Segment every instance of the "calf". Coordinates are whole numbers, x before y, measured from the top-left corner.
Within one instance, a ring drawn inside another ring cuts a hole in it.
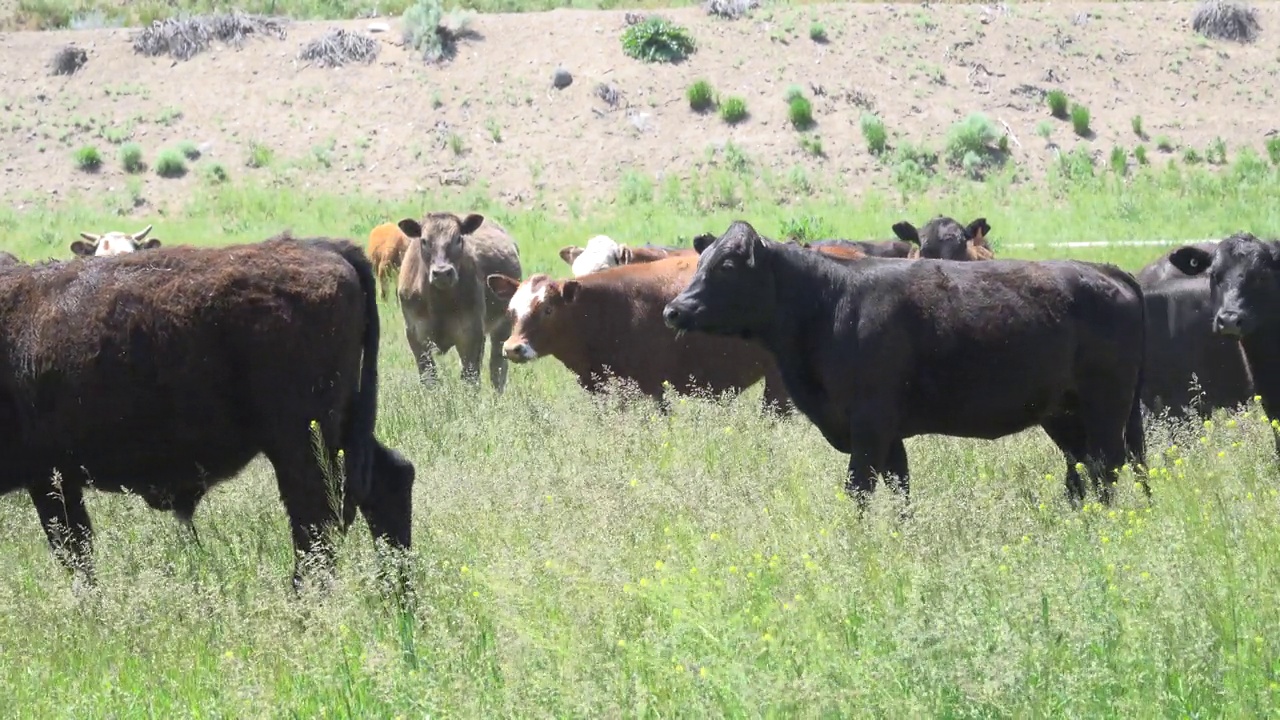
[[[150,233],[153,225],[148,225],[145,229],[133,234],[129,234],[113,231],[99,235],[85,232],[79,233],[87,242],[79,240],[73,242],[70,247],[74,254],[82,257],[95,256],[99,257],[130,253],[140,250],[157,248],[161,246],[161,241],[156,238],[151,238],[144,243],[143,239]]]
[[[583,275],[616,266],[651,262],[672,256],[693,256],[697,253],[691,247],[643,245],[634,247],[620,244],[605,236],[601,235],[590,239],[586,248],[567,246],[560,249],[559,256],[563,261],[571,266],[575,278]]]
[[[358,507],[375,536],[402,548],[410,545],[412,465],[375,439],[380,328],[372,269],[358,246],[344,240],[282,238],[220,248],[175,247],[86,261],[81,259],[20,266],[0,273],[0,457],[6,458],[0,492],[27,490],[52,547],[69,551],[63,562],[91,574],[92,529],[82,495],[85,487],[137,493],[153,508],[172,510],[188,525],[206,489],[237,474],[261,452],[272,464],[297,551],[331,560],[325,532],[340,521],[345,530]],[[331,487],[329,468],[317,463],[314,439],[323,441],[325,465],[338,465],[345,478],[341,487]],[[298,559],[293,582],[300,583],[304,559]]]
[[[484,279],[493,273],[518,278],[522,275],[518,248],[504,228],[495,221],[476,214],[461,216],[446,212],[432,212],[420,222],[410,219],[400,220],[399,227],[410,240],[405,253],[398,282],[398,292],[409,344],[424,383],[434,383],[436,370],[433,354],[443,354],[456,347],[462,363],[462,378],[478,387],[486,334],[490,343],[489,375],[494,391],[503,392],[507,376],[507,362],[500,347],[511,333],[511,324],[506,314],[506,303],[490,292]]]
[[[663,326],[662,309],[692,277],[696,266],[694,258],[674,257],[648,263],[617,267],[559,282],[539,273],[522,283],[499,274],[489,276],[488,283],[497,295],[509,300],[509,312],[515,328],[502,349],[513,362],[524,363],[549,355],[560,360],[589,392],[600,392],[608,373],[636,384],[640,391],[667,406],[663,383],[668,382],[679,393],[706,391],[716,395],[743,390],[765,378],[764,402],[769,409],[784,410],[788,400],[775,365],[763,349],[734,338],[723,338],[692,334],[676,336]]]
[[[1145,456],[1138,390],[1141,384],[1144,316],[1141,288],[1131,276],[1115,267],[1074,261],[957,263],[925,259],[909,262],[879,258],[839,261],[792,246],[764,242],[749,224],[738,221],[714,242],[701,244],[697,270],[687,287],[664,308],[664,321],[676,330],[752,339],[768,349],[777,362],[791,399],[837,451],[850,454],[846,490],[863,503],[880,473],[897,475],[905,492],[908,486],[908,464],[903,438],[925,434],[994,439],[1040,424],[1066,456],[1068,496],[1077,503],[1086,495],[1075,461],[1088,462],[1096,486],[1105,467],[1106,483],[1098,492],[1106,503],[1111,499],[1116,470],[1129,455],[1142,464]]]
[[[367,253],[373,265],[374,271],[379,283],[380,295],[384,301],[388,298],[389,290],[394,287],[394,280],[400,269],[409,239],[396,223],[383,223],[373,228],[370,232]]]
[[[1247,401],[1254,393],[1253,383],[1237,337],[1216,335],[1211,327],[1214,314],[1209,277],[1204,275],[1187,276],[1172,264],[1169,251],[1143,268],[1136,276],[1144,291],[1147,319],[1143,401],[1154,413],[1166,408],[1171,417],[1207,416],[1218,408],[1232,407]],[[1206,242],[1191,246],[1211,256],[1218,243]],[[1193,397],[1191,387],[1194,380],[1199,385],[1200,395]]]
[[[918,247],[913,249],[909,257],[917,256],[929,259],[956,260],[990,260],[995,257],[986,239],[991,227],[984,218],[977,218],[966,227],[949,217],[937,216],[918,231],[910,222],[904,221],[892,225],[893,232],[901,239]]]
[[[1263,241],[1249,233],[1238,233],[1225,238],[1212,251],[1193,245],[1183,246],[1169,255],[1169,262],[1187,277],[1208,276],[1212,331],[1219,336],[1238,340],[1267,417],[1280,417],[1280,245],[1273,241]],[[1276,450],[1280,455],[1280,433],[1276,433]]]

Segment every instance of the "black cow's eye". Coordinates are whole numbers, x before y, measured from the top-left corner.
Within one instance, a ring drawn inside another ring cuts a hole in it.
[[[725,270],[731,270],[734,268],[734,264],[733,260],[729,259],[722,262],[721,268]]]

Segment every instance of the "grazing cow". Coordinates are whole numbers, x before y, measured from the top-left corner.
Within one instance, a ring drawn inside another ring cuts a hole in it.
[[[409,239],[398,282],[398,291],[409,344],[424,383],[434,383],[436,370],[433,353],[443,354],[456,346],[462,363],[462,378],[478,387],[486,335],[490,341],[489,380],[496,392],[503,392],[507,376],[507,361],[502,352],[502,344],[511,333],[511,324],[506,314],[506,303],[490,292],[484,279],[489,275],[497,273],[519,278],[522,272],[517,245],[505,229],[495,221],[476,214],[461,216],[446,212],[431,212],[420,222],[410,219],[400,220],[399,227]]]
[[[340,521],[345,530],[359,508],[374,535],[402,548],[410,546],[412,464],[375,440],[379,326],[373,270],[358,246],[346,240],[294,239],[286,234],[260,243],[219,248],[174,247],[95,260],[54,261],[0,272],[0,411],[0,457],[5,457],[0,492],[27,489],[52,547],[70,550],[63,563],[91,574],[92,529],[83,498],[84,487],[138,493],[152,508],[172,510],[187,526],[206,489],[237,474],[260,452],[273,464],[281,498],[290,518],[295,550],[332,561],[323,533]],[[313,438],[322,439],[329,464],[344,459],[345,486],[331,489],[327,470],[317,462]],[[330,489],[343,491],[340,507],[330,501]],[[302,557],[295,566],[294,587],[302,581]]]
[[[1218,408],[1230,408],[1246,401],[1254,395],[1253,383],[1237,337],[1216,335],[1211,327],[1214,314],[1209,277],[1203,275],[1187,276],[1171,263],[1172,251],[1162,255],[1142,269],[1136,276],[1144,291],[1147,317],[1146,367],[1144,373],[1143,401],[1154,413],[1166,408],[1171,417],[1206,416]],[[1206,242],[1191,246],[1211,255],[1218,243]],[[1199,385],[1200,395],[1193,398],[1191,387],[1193,380]]]
[[[589,240],[586,249],[575,246],[564,246],[559,252],[560,258],[571,267],[575,278],[610,267],[651,262],[672,256],[693,256],[697,254],[691,247],[647,245],[635,247],[621,244],[601,234]]]
[[[0,251],[0,267],[5,267],[11,265],[17,265],[22,264],[18,257],[6,251]]]
[[[370,232],[367,251],[379,283],[380,296],[384,300],[388,299],[389,290],[395,287],[394,280],[400,269],[409,239],[396,223],[383,223],[373,228]]]
[[[773,354],[792,400],[837,451],[850,454],[846,491],[864,503],[879,473],[896,475],[907,490],[908,464],[903,439],[924,434],[994,439],[1040,424],[1068,458],[1067,492],[1076,504],[1086,495],[1074,462],[1087,462],[1097,484],[1105,467],[1106,482],[1099,495],[1110,503],[1115,472],[1130,454],[1139,464],[1146,462],[1139,398],[1142,365],[1144,316],[1141,288],[1131,276],[1113,266],[1071,261],[958,263],[923,259],[912,262],[875,258],[843,262],[788,245],[764,242],[748,223],[737,221],[715,242],[701,244],[697,271],[688,286],[663,309],[664,320],[671,328],[756,340]]]
[[[986,239],[991,229],[985,218],[977,218],[967,226],[963,226],[950,217],[937,216],[918,230],[910,222],[904,221],[892,225],[893,232],[903,240],[916,246],[909,257],[917,256],[929,259],[956,260],[990,260],[995,257]]]
[[[1280,244],[1274,241],[1263,241],[1249,233],[1238,233],[1221,240],[1212,252],[1194,245],[1181,247],[1169,255],[1169,262],[1186,276],[1208,276],[1212,316],[1211,329],[1217,335],[1238,340],[1267,417],[1280,417]],[[1280,433],[1276,433],[1276,450],[1280,455]]]
[[[149,224],[146,228],[132,235],[115,231],[108,232],[100,235],[84,232],[79,233],[87,242],[80,240],[75,241],[71,244],[70,248],[75,255],[84,257],[95,256],[102,257],[135,252],[139,250],[160,248],[161,244],[160,239],[152,238],[144,243],[143,240],[150,232],[153,226]]]
[[[765,381],[764,403],[773,410],[786,410],[787,398],[775,365],[763,349],[736,339],[692,334],[677,336],[663,326],[662,309],[693,276],[697,260],[689,257],[674,257],[652,262],[611,268],[572,280],[558,281],[540,273],[523,282],[497,274],[488,276],[489,287],[508,302],[514,330],[502,349],[513,362],[522,363],[551,355],[573,372],[584,389],[594,393],[602,390],[608,373],[636,384],[640,391],[667,406],[663,383],[668,381],[677,392],[709,391],[714,395],[745,390],[763,377]]]

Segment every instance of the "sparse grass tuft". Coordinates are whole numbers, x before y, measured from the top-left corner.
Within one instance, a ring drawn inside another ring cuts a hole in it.
[[[731,125],[741,122],[746,119],[748,113],[745,99],[738,96],[729,96],[720,103],[719,109],[719,113],[723,121]]]
[[[246,166],[250,168],[256,169],[268,167],[273,161],[274,153],[269,147],[257,141],[249,143],[248,154],[246,161]]]
[[[1193,15],[1192,24],[1193,31],[1209,39],[1232,41],[1242,43],[1252,43],[1257,37],[1261,29],[1255,9],[1243,3],[1232,0],[1203,0],[1197,7]]]
[[[97,148],[93,146],[87,145],[76,150],[73,156],[76,164],[79,169],[86,172],[96,172],[102,166],[102,158]]]
[[[1053,117],[1062,119],[1066,119],[1068,106],[1068,97],[1064,91],[1056,89],[1047,93],[1046,97],[1048,106]]]
[[[875,113],[865,112],[860,116],[860,129],[870,153],[879,156],[887,150],[887,131],[883,122]]]
[[[659,15],[650,15],[642,21],[626,28],[622,34],[622,46],[625,54],[635,59],[652,63],[656,62],[677,63],[696,51],[696,44],[687,29]]]
[[[187,172],[186,161],[182,152],[177,149],[165,149],[159,153],[155,162],[155,170],[158,175],[165,178],[175,178],[183,176]]]
[[[1115,146],[1112,150],[1110,156],[1110,165],[1113,172],[1117,175],[1124,176],[1128,170],[1128,156],[1123,147]]]
[[[127,143],[121,147],[120,157],[122,166],[125,171],[130,174],[136,174],[145,171],[145,163],[143,159],[143,150],[137,143]]]
[[[204,166],[201,172],[206,182],[210,184],[215,185],[226,183],[229,179],[229,173],[223,165],[215,162]]]
[[[1138,145],[1134,150],[1134,155],[1136,162],[1140,165],[1148,165],[1147,148],[1143,145]]]
[[[799,141],[800,147],[809,154],[816,157],[825,157],[825,152],[822,143],[821,138],[815,135],[804,134],[800,136]]]
[[[812,41],[819,43],[826,43],[828,39],[827,33],[824,25],[819,22],[815,21],[810,25],[809,36]]]
[[[1162,152],[1169,153],[1173,152],[1175,148],[1173,141],[1167,136],[1162,135],[1157,138],[1156,143],[1157,149]]]
[[[1088,137],[1090,134],[1090,125],[1091,115],[1088,109],[1083,105],[1077,103],[1072,105],[1071,110],[1071,121],[1074,133],[1081,137]]]
[[[696,112],[704,112],[712,108],[715,103],[715,96],[713,88],[707,80],[703,79],[698,79],[686,90],[686,96],[692,110]]]
[[[1265,147],[1268,157],[1274,166],[1280,167],[1280,136],[1273,136],[1268,138],[1265,143]]]
[[[814,123],[813,119],[811,102],[803,96],[802,90],[794,85],[789,87],[784,98],[788,105],[788,119],[794,128],[802,131],[811,127]]]
[[[202,154],[198,146],[193,142],[189,140],[179,142],[175,148],[188,160],[194,161],[200,158]]]
[[[1145,140],[1147,136],[1144,130],[1143,121],[1141,115],[1135,115],[1131,120],[1131,126],[1134,133],[1138,138]]]
[[[1215,137],[1210,143],[1205,154],[1205,158],[1208,163],[1216,165],[1225,165],[1227,162],[1227,146],[1225,141],[1220,137]]]

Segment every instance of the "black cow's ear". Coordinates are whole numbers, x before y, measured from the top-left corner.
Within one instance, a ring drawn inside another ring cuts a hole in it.
[[[1169,255],[1169,262],[1182,273],[1188,276],[1198,276],[1207,270],[1213,261],[1213,255],[1200,248],[1193,246],[1185,246],[1178,249]]]
[[[892,227],[893,232],[902,240],[911,243],[919,245],[920,241],[917,229],[909,222],[902,221],[894,224]]]
[[[398,225],[399,229],[408,237],[412,239],[421,238],[422,234],[422,228],[418,221],[410,218],[399,220]]]
[[[580,288],[580,283],[575,280],[569,280],[562,283],[561,288],[561,295],[566,302],[574,302]]]
[[[714,242],[717,238],[714,234],[708,233],[696,235],[693,241],[693,246],[699,255],[704,252],[707,247]]]

